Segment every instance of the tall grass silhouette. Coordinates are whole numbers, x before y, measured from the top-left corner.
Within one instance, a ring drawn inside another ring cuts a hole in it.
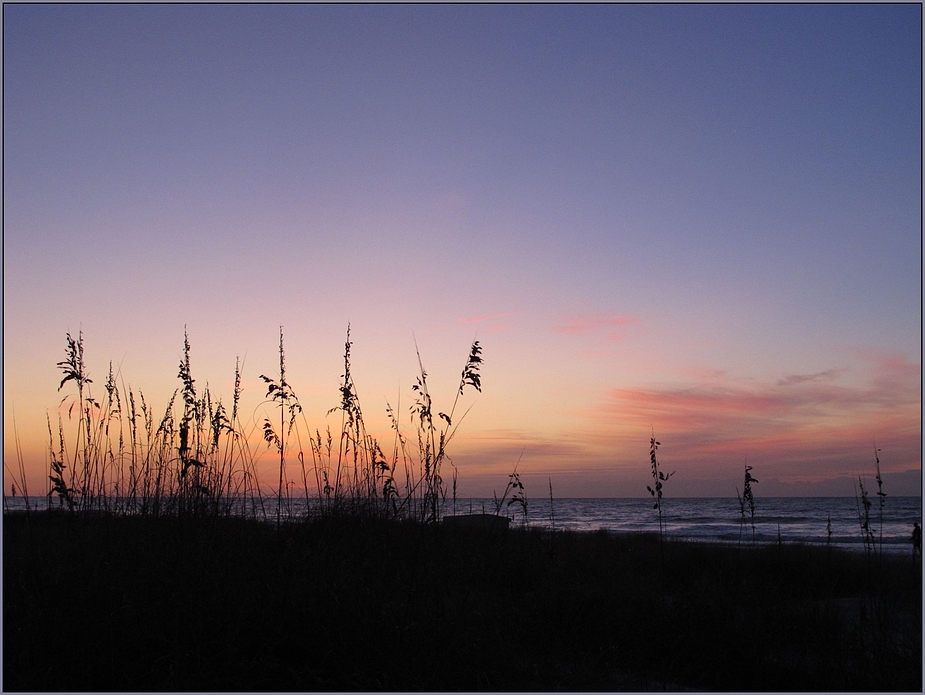
[[[277,491],[277,525],[281,524],[284,482],[286,478],[285,457],[287,437],[291,436],[297,415],[302,412],[302,408],[296,395],[286,379],[284,342],[282,326],[280,329],[279,356],[279,375],[277,380],[265,375],[259,375],[267,386],[266,397],[273,402],[278,404],[280,421],[278,430],[275,430],[273,424],[268,417],[264,419],[263,428],[263,436],[269,447],[275,445],[279,454],[279,481]],[[289,501],[289,492],[287,484],[286,489],[286,500]],[[300,452],[299,460],[305,462]],[[288,413],[288,426],[286,426],[286,419]],[[303,468],[303,481],[305,479]]]
[[[522,522],[525,527],[527,523],[528,507],[528,502],[525,493],[525,489],[520,477],[518,469],[525,450],[524,448],[516,461],[511,474],[509,474],[507,484],[500,500],[498,498],[496,493],[493,493],[495,508],[495,514],[500,515],[503,510],[510,507],[515,504],[519,506],[522,514]],[[551,492],[551,480],[550,482],[550,494]]]
[[[752,537],[754,543],[756,533],[755,520],[755,505],[753,492],[751,487],[752,483],[760,482],[751,475],[753,467],[746,464],[745,467],[743,489],[742,494],[736,487],[736,492],[740,507],[741,522],[740,525],[740,542],[746,519],[745,515],[746,509],[746,505],[748,506]]]
[[[660,545],[662,544],[664,532],[662,506],[663,488],[664,484],[675,472],[667,474],[660,470],[657,458],[657,450],[661,443],[655,440],[654,429],[650,442],[649,456],[651,469],[651,473],[653,480],[653,486],[647,486],[648,491],[654,500],[653,508],[657,511],[659,527],[659,533]]]
[[[871,584],[863,581],[864,556],[826,547],[825,563],[813,547],[790,544],[741,554],[711,543],[671,543],[671,553],[663,552],[661,501],[665,481],[653,429],[649,452],[660,531],[657,546],[653,534],[551,532],[526,525],[502,533],[435,523],[445,511],[448,448],[465,416],[463,396],[481,388],[481,346],[471,344],[451,407],[437,411],[421,355],[411,403],[386,404],[393,442],[384,449],[368,430],[355,383],[349,326],[337,405],[341,424],[312,428],[293,386],[280,329],[278,371],[262,374],[260,404],[249,419],[242,415],[242,364],[236,358],[230,407],[194,378],[195,354],[185,329],[175,391],[157,408],[111,367],[99,387],[86,368],[82,335],[67,337],[60,390],[66,392],[56,416],[49,415],[48,505],[56,511],[4,517],[4,691],[227,691],[638,691],[648,689],[740,690],[748,682],[773,691],[921,690],[921,559],[883,557],[874,605]],[[500,502],[528,509],[519,469],[516,464]],[[306,518],[298,518],[289,479],[300,473],[304,490]],[[550,478],[550,521],[556,527]]]
[[[872,504],[870,500],[862,478],[859,474],[857,480],[856,495],[856,501],[858,505],[858,519],[865,550],[865,553],[869,556],[876,552],[875,533],[871,523],[870,512]],[[859,495],[857,492],[859,488]]]
[[[278,526],[293,515],[290,469],[297,464],[306,508],[313,514],[356,514],[439,522],[447,496],[441,469],[448,458],[447,450],[468,410],[457,417],[456,409],[468,388],[481,392],[481,346],[477,340],[471,344],[450,411],[435,415],[421,355],[415,344],[420,370],[413,387],[415,400],[409,411],[418,447],[412,452],[398,414],[387,403],[387,413],[396,436],[391,462],[387,459],[379,442],[368,432],[352,372],[350,329],[348,324],[339,404],[326,412],[342,414],[338,433],[310,427],[287,371],[283,328],[279,334],[277,373],[259,375],[266,388],[265,402],[277,412],[258,423],[241,421],[242,371],[240,360],[236,359],[231,413],[206,385],[200,390],[193,375],[190,338],[185,328],[177,377],[180,381],[163,410],[155,411],[142,392],[126,386],[110,364],[102,398],[95,398],[84,354],[84,334],[66,335],[65,358],[56,365],[64,373],[58,391],[72,385],[73,391],[65,394],[57,413],[57,431],[48,417],[48,500],[58,499],[58,507],[80,514],[112,513],[151,516],[249,515],[267,519],[268,506]],[[277,473],[270,495],[258,475],[258,440],[275,452]]]
[[[886,494],[883,490],[883,483],[880,466],[880,460],[879,455],[880,449],[875,446],[875,470],[876,474],[875,478],[877,485],[878,508],[879,518],[879,550],[882,555],[883,531],[883,511],[885,504]]]

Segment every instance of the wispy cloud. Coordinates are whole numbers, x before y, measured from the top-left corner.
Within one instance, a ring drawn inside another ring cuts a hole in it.
[[[891,494],[914,494],[908,471],[921,470],[921,423],[920,366],[901,356],[872,354],[848,368],[834,367],[817,372],[771,378],[762,382],[738,380],[721,370],[704,370],[700,382],[684,386],[667,384],[614,388],[598,406],[581,412],[569,427],[540,431],[490,430],[457,439],[454,457],[466,490],[489,495],[492,489],[501,489],[522,451],[523,457],[519,470],[530,491],[545,490],[550,480],[559,495],[635,496],[644,494],[649,475],[647,449],[651,426],[662,443],[663,465],[679,472],[672,480],[672,495],[734,495],[746,459],[759,470],[763,494],[851,494],[846,482],[872,471],[874,439],[881,452],[882,469]]]
[[[498,333],[506,331],[511,327],[513,322],[505,319],[510,319],[521,315],[523,312],[514,311],[501,313],[471,316],[462,318],[461,322],[467,324],[478,324],[479,330],[489,333]]]
[[[493,322],[501,319],[514,317],[520,315],[521,312],[512,311],[508,312],[494,314],[480,315],[465,317],[460,320],[464,323],[480,323]]]
[[[608,312],[592,312],[567,315],[561,318],[553,328],[554,332],[569,335],[604,335],[608,341],[617,342],[626,338],[628,328],[641,326],[642,322],[638,316]]]
[[[527,468],[541,467],[545,471],[555,467],[576,467],[587,457],[587,446],[583,442],[567,437],[545,437],[536,433],[513,430],[498,430],[478,435],[460,437],[456,443],[462,451],[477,452],[476,459],[469,465],[477,470],[509,473],[512,466],[523,453]]]
[[[476,324],[479,331],[483,331],[489,333],[496,333],[508,330],[512,325],[513,321],[504,321],[501,319],[509,319],[523,315],[523,311],[511,311],[501,313],[476,315],[453,319],[448,323],[421,329],[420,333],[432,333],[445,330],[459,323],[466,324]]]
[[[788,375],[784,377],[777,382],[777,386],[786,386],[811,381],[830,381],[835,379],[842,373],[846,372],[848,368],[834,368],[811,374],[800,374]]]
[[[921,417],[920,366],[894,355],[887,358],[876,356],[864,365],[868,378],[864,383],[850,385],[836,383],[847,368],[834,368],[813,374],[790,375],[769,383],[738,383],[731,379],[688,387],[662,386],[613,388],[595,415],[598,420],[612,422],[643,434],[651,428],[670,445],[674,455],[705,473],[724,462],[758,459],[783,479],[803,471],[824,477],[850,473],[865,461],[875,439],[891,450],[886,468],[899,470],[921,465]]]

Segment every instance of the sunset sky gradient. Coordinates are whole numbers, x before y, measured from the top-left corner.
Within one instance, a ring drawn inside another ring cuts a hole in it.
[[[483,393],[465,395],[471,410],[450,450],[463,496],[501,491],[518,456],[528,496],[580,496],[646,496],[649,438],[654,428],[663,468],[678,471],[665,488],[668,496],[734,496],[746,459],[760,482],[755,494],[852,494],[852,479],[871,476],[878,446],[888,495],[921,493],[922,9],[920,5],[591,5],[587,6],[4,5],[4,457],[14,461],[14,416],[33,495],[46,491],[47,412],[55,413],[66,332],[83,332],[93,386],[100,390],[111,360],[125,381],[163,409],[175,387],[186,325],[194,379],[230,399],[237,356],[243,360],[245,397],[255,422],[262,418],[263,375],[274,372],[280,325],[284,330],[289,376],[312,426],[325,427],[338,403],[345,327],[352,325],[354,374],[369,427],[390,442],[385,399],[408,413],[419,345],[438,409],[450,407],[472,339],[484,346]]]

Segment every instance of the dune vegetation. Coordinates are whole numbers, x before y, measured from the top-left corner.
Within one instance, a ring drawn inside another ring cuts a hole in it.
[[[224,515],[274,517],[278,524],[292,517],[293,495],[301,495],[316,514],[349,512],[366,516],[437,521],[448,490],[442,475],[449,446],[466,414],[455,415],[466,388],[481,390],[481,345],[473,341],[461,375],[455,400],[446,412],[434,411],[423,362],[418,352],[419,373],[412,388],[415,400],[410,409],[412,433],[408,434],[396,408],[386,407],[395,434],[388,458],[381,443],[369,434],[351,371],[351,339],[348,325],[339,403],[328,411],[341,413],[341,431],[311,429],[287,374],[283,333],[280,329],[277,372],[259,375],[266,388],[265,401],[277,414],[246,423],[240,414],[241,372],[236,366],[230,407],[206,387],[198,391],[192,374],[189,341],[185,332],[178,374],[180,384],[163,410],[157,409],[109,368],[101,397],[94,396],[84,356],[83,336],[67,336],[65,359],[57,364],[63,374],[59,390],[70,387],[53,421],[48,417],[50,500],[78,514],[104,513],[190,517]],[[278,483],[268,495],[266,481],[259,481],[256,460],[263,445],[278,455]],[[6,476],[27,495],[21,460],[18,473],[5,466]],[[293,475],[301,484],[296,492],[290,483]]]
[[[162,415],[109,371],[101,398],[94,398],[83,358],[83,340],[68,336],[61,386],[73,391],[55,428],[49,418],[49,505],[3,518],[4,604],[3,689],[9,691],[357,691],[534,690],[920,691],[922,686],[921,559],[789,544],[721,546],[681,542],[653,534],[576,533],[538,526],[519,528],[448,526],[439,522],[456,482],[443,481],[448,447],[465,415],[456,409],[468,389],[480,390],[481,346],[471,344],[454,401],[446,411],[434,411],[420,354],[409,434],[390,405],[395,440],[387,450],[367,432],[351,372],[349,328],[340,391],[341,432],[310,430],[287,374],[282,332],[277,372],[262,377],[274,415],[257,424],[260,436],[255,444],[238,417],[240,374],[230,405],[195,387],[186,337],[177,390]],[[257,478],[255,445],[273,452],[281,482],[269,494]],[[656,510],[667,476],[658,469],[654,434],[650,447]],[[524,497],[516,467],[502,501]],[[297,494],[286,484],[293,466],[305,485]],[[293,514],[296,494],[305,495],[307,513]]]

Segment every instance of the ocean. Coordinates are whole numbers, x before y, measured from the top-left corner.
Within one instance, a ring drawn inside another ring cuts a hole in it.
[[[864,509],[855,497],[792,497],[788,498],[756,498],[754,520],[747,506],[743,518],[737,498],[662,498],[662,522],[665,534],[669,538],[722,543],[785,543],[830,544],[834,547],[863,551],[865,546],[861,525]],[[616,533],[659,532],[659,519],[651,498],[573,498],[569,499],[527,498],[526,516],[519,502],[502,504],[501,513],[512,518],[512,525],[584,531],[603,530]],[[914,522],[922,523],[922,497],[885,497],[881,516],[878,497],[872,495],[869,517],[876,547],[888,553],[912,553],[911,536]],[[489,498],[448,499],[443,510],[445,515],[487,512],[496,513],[496,500]],[[4,511],[25,511],[25,498],[4,496]],[[305,498],[293,498],[286,514],[298,518],[305,513]],[[266,497],[263,503],[264,513],[268,519],[276,519],[275,497]],[[28,501],[33,509],[45,509],[49,502],[43,497],[33,497]],[[309,499],[310,509],[315,500]]]
[[[743,518],[738,499],[734,498],[662,498],[662,525],[667,538],[726,543],[752,542],[763,543],[794,542],[835,546],[864,551],[864,540],[861,525],[864,509],[854,497],[772,498],[756,498],[753,520],[747,504]],[[601,529],[616,533],[639,532],[659,532],[658,513],[651,498],[613,499],[556,499],[527,499],[526,523],[559,529],[589,531]],[[873,496],[869,513],[877,547],[886,552],[912,552],[911,537],[914,522],[922,523],[922,497],[886,497],[880,522],[879,500]],[[494,512],[494,499],[482,500],[456,500],[456,513],[467,513],[471,510]],[[521,506],[516,502],[504,510],[516,526],[525,522]],[[453,514],[452,501],[448,501],[448,513]]]

